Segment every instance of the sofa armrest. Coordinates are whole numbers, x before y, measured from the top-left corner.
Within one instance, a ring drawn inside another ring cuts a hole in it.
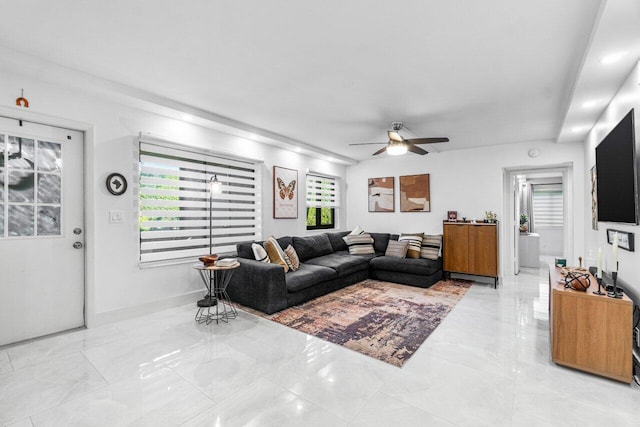
[[[234,273],[227,287],[227,291],[232,301],[263,312],[269,314],[282,310],[287,307],[287,292],[284,269],[280,265],[248,259],[239,258],[240,267]]]

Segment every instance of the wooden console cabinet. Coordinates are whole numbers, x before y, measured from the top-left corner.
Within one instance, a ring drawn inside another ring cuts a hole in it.
[[[448,273],[461,273],[473,275],[492,277],[496,287],[499,275],[498,260],[498,230],[497,223],[462,223],[445,221],[443,225],[443,249],[444,271]]]
[[[592,373],[627,383],[632,381],[632,321],[633,303],[625,294],[622,299],[609,298],[605,295],[592,294],[598,288],[596,280],[592,275],[590,278],[591,284],[585,293],[564,287],[564,281],[559,268],[549,265],[550,313],[551,354],[553,362],[558,364]]]

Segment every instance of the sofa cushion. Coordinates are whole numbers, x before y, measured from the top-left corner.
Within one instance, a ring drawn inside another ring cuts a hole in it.
[[[286,274],[289,270],[289,266],[287,261],[287,257],[283,250],[278,243],[278,241],[272,236],[264,243],[264,247],[268,255],[271,262],[277,264],[281,265],[284,269]]]
[[[349,235],[342,237],[348,247],[349,252],[351,255],[374,254],[375,252],[373,245],[373,238],[367,233],[363,233],[365,234],[355,235],[349,234]]]
[[[398,241],[402,242],[407,240],[408,244],[407,258],[420,258],[420,253],[423,236],[423,233],[402,233]]]
[[[390,233],[369,233],[374,240],[374,252],[385,253],[387,247],[390,239]]]
[[[304,237],[293,237],[293,243],[292,245],[296,251],[300,260],[304,262],[308,259],[333,253],[333,249],[327,235],[325,233],[316,235]]]
[[[285,277],[286,287],[288,292],[294,292],[337,278],[337,272],[332,268],[304,263],[302,263],[297,271],[292,271],[286,274]]]
[[[300,262],[297,254],[294,248],[290,245],[284,249],[285,254],[287,255],[287,259],[286,260],[291,271],[296,271],[300,268],[299,267]]]
[[[252,244],[254,243],[241,243],[236,245],[237,256],[241,258],[251,259],[254,260],[255,258],[254,253],[252,249]]]
[[[389,243],[385,252],[385,256],[395,257],[396,258],[406,258],[406,254],[408,249],[408,242],[389,241]]]
[[[252,243],[251,246],[255,259],[262,262],[269,263],[271,262],[266,251],[263,246],[257,243]]]
[[[439,256],[442,245],[443,235],[426,235],[426,233],[423,237],[420,254],[420,257],[426,259],[437,260]]]
[[[432,260],[421,258],[416,259],[410,258],[401,259],[387,256],[382,256],[371,259],[370,264],[372,269],[381,270],[392,271],[420,275],[430,275],[442,269],[442,264],[441,259],[436,260]]]
[[[357,271],[366,270],[369,268],[369,260],[365,257],[350,255],[342,255],[333,253],[325,256],[315,258],[308,260],[308,264],[324,266],[331,268],[337,271],[338,277],[347,275]]]
[[[345,251],[348,249],[345,242],[344,243],[343,237],[350,233],[347,231],[345,232],[338,232],[326,233],[329,239],[334,252],[339,251]]]
[[[366,259],[366,260],[370,260],[378,256],[381,256],[385,254],[383,253],[377,253],[365,254],[351,255],[348,250],[346,251],[342,251],[334,252],[334,254],[344,256],[355,256]]]

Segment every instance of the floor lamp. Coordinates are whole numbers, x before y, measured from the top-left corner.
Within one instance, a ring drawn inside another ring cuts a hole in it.
[[[213,238],[212,231],[213,217],[212,208],[213,198],[214,194],[218,195],[222,193],[222,183],[217,179],[217,175],[214,174],[209,181],[209,241],[210,255],[213,251]]]

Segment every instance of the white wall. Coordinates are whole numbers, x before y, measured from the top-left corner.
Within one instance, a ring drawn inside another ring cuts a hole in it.
[[[584,179],[587,184],[584,193],[585,250],[595,252],[598,248],[602,248],[603,254],[611,260],[611,250],[612,246],[607,243],[606,236],[606,229],[610,228],[635,233],[636,242],[640,240],[640,227],[634,225],[602,222],[598,223],[598,231],[592,230],[591,221],[591,199],[590,170],[595,164],[595,148],[602,140],[632,108],[635,108],[635,132],[636,144],[640,142],[640,63],[635,66],[587,137],[585,142]],[[619,250],[619,277],[630,284],[635,284],[636,289],[640,289],[640,283],[638,279],[640,275],[640,244],[636,243],[637,248],[635,252],[630,252],[623,250]],[[609,267],[613,263],[609,262]]]
[[[497,212],[500,223],[501,243],[501,260],[504,260],[505,215],[504,211],[503,172],[505,168],[529,168],[568,163],[573,163],[574,203],[578,206],[584,205],[583,147],[580,143],[562,144],[538,142],[534,143],[521,143],[464,150],[448,151],[421,156],[409,154],[397,157],[388,156],[363,162],[347,168],[347,197],[349,204],[347,215],[347,228],[351,229],[358,225],[371,232],[411,232],[442,233],[442,223],[448,210],[458,211],[458,218],[483,219],[485,211]],[[404,213],[399,211],[399,176],[430,173],[431,213],[412,212]],[[392,213],[369,213],[367,207],[367,178],[396,176],[396,211]],[[584,217],[581,212],[574,219],[574,247],[580,251],[584,246],[583,239]],[[539,148],[541,153],[537,158],[530,158],[527,153],[532,146]]]
[[[90,90],[78,90],[70,80],[68,85],[48,82],[37,77],[41,70],[30,70],[19,74],[12,70],[0,70],[0,112],[6,116],[41,119],[60,124],[72,123],[74,127],[86,130],[85,150],[86,222],[86,255],[87,324],[91,326],[122,317],[194,300],[201,295],[202,286],[194,270],[187,264],[140,269],[138,262],[138,244],[136,199],[137,163],[135,152],[137,135],[142,131],[207,148],[263,160],[262,170],[263,202],[263,237],[306,234],[305,218],[304,175],[307,169],[339,177],[343,183],[347,168],[342,166],[173,119],[98,96]],[[299,173],[299,219],[272,219],[272,165],[297,169]],[[109,194],[104,185],[107,175],[113,172],[122,172],[132,185],[125,195],[118,197]],[[109,224],[108,210],[121,210],[125,212],[124,224]],[[28,112],[14,105],[22,87],[31,104]],[[346,223],[345,209],[339,209],[338,226]]]

